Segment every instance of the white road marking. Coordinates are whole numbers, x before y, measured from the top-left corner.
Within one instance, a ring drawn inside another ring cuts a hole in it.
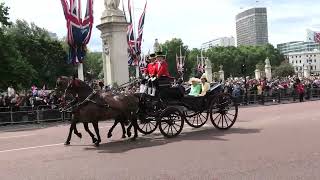
[[[4,139],[17,138],[24,137],[33,136],[37,134],[26,134],[24,135],[10,136],[4,137],[0,137],[0,139]]]
[[[59,143],[57,144],[53,144],[38,146],[29,147],[21,148],[14,149],[4,150],[0,151],[0,153],[10,152],[17,151],[25,150],[34,149],[48,147],[59,146],[65,144],[63,143]]]
[[[29,147],[21,148],[14,149],[4,150],[0,151],[0,153],[2,153],[11,152],[24,150],[35,149],[49,147],[59,146],[65,144],[63,143],[59,143],[57,144],[53,144],[38,146]],[[15,136],[7,137],[0,137],[0,139],[9,138],[14,138],[18,137],[31,136],[36,134],[30,134],[28,135]],[[195,129],[191,127],[190,127],[186,127],[183,129]],[[110,126],[102,126],[104,127],[100,127],[103,128],[112,127]],[[206,124],[202,127],[207,127],[210,126]],[[158,134],[158,131],[154,131],[157,132]]]

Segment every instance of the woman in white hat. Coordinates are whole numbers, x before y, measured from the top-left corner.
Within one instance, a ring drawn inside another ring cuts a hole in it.
[[[200,95],[198,96],[205,96],[207,92],[210,88],[210,84],[207,82],[207,78],[205,74],[203,74],[200,79],[201,79],[201,88],[202,90]]]
[[[196,78],[192,78],[189,80],[189,84],[191,84],[191,89],[189,94],[187,95],[194,96],[199,96],[199,95],[201,92],[201,88],[200,79]]]

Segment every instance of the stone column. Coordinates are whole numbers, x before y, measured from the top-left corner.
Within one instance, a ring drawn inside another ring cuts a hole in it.
[[[111,85],[115,83],[119,85],[129,82],[128,57],[127,46],[128,48],[126,36],[128,23],[126,21],[124,15],[122,11],[118,9],[111,9],[110,7],[104,11],[101,18],[101,24],[96,27],[101,31],[101,35],[103,47],[103,59],[104,83],[106,85]]]
[[[271,68],[270,60],[267,58],[265,61],[265,73],[267,80],[271,80],[272,79]]]
[[[310,71],[307,65],[305,65],[303,69],[303,77],[306,78],[310,78]]]
[[[225,79],[223,68],[223,67],[224,66],[220,65],[220,69],[218,73],[219,73],[219,79],[222,80],[223,83]]]
[[[210,84],[213,80],[212,75],[212,66],[210,60],[207,58],[206,57],[205,64],[205,73],[208,79],[207,79]]]
[[[256,67],[255,74],[255,78],[256,80],[260,80],[261,78],[261,71],[257,68]]]

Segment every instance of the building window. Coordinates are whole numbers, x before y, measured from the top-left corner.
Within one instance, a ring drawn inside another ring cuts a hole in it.
[[[308,55],[305,56],[308,57]]]
[[[298,58],[298,56],[295,57]]]
[[[310,66],[310,69],[313,70],[313,66]]]
[[[315,58],[314,63],[316,63],[316,59]]]
[[[302,71],[302,67],[300,67],[300,71]]]
[[[302,57],[300,56],[299,56],[300,58]]]
[[[301,59],[300,62],[301,64]]]
[[[296,59],[296,65],[298,63]]]
[[[314,70],[316,70],[317,69],[315,65]]]

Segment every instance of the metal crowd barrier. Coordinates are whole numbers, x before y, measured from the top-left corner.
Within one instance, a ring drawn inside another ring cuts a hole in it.
[[[236,97],[238,103],[244,105],[259,104],[263,105],[272,104],[282,104],[295,102],[299,101],[299,97],[297,93],[296,93],[294,89],[279,89],[277,90],[269,91],[265,92],[262,94],[257,94],[257,92],[253,91],[248,91],[247,96],[244,94],[239,95],[241,96]],[[320,88],[310,88],[305,90],[303,101],[317,100],[320,100]]]
[[[71,119],[71,114],[66,112],[61,112],[57,109],[54,109],[50,106],[39,106],[35,108],[28,106],[23,106],[18,109],[6,107],[4,108],[0,108],[0,125],[18,124],[27,123],[39,123],[43,122],[60,121],[66,121]]]

